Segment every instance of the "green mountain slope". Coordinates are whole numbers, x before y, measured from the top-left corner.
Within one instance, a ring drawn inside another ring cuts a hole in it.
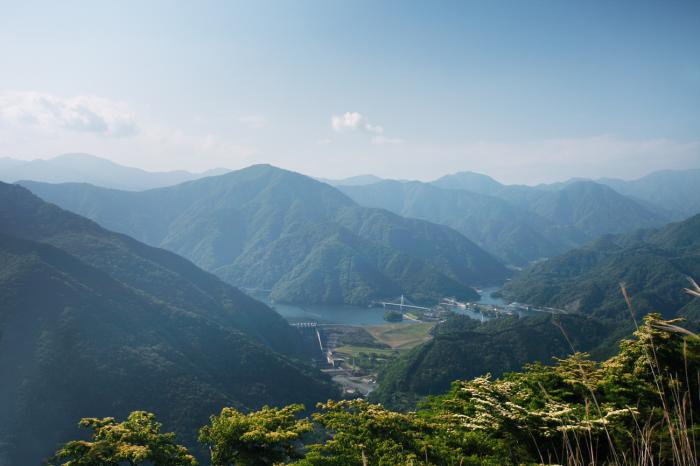
[[[684,221],[672,224],[657,230],[648,230],[626,235],[604,237],[583,247],[531,267],[520,273],[501,290],[504,294],[514,300],[535,304],[566,308],[596,315],[615,318],[626,315],[626,306],[619,290],[619,283],[625,283],[630,294],[635,308],[642,312],[654,310],[669,316],[690,302],[690,298],[681,291],[687,284],[686,276],[700,277],[700,214]]]
[[[301,402],[311,405],[337,393],[326,376],[274,350],[301,357],[306,351],[298,335],[275,312],[172,253],[146,246],[125,236],[106,231],[93,222],[41,201],[24,188],[0,183],[0,377],[0,464],[38,464],[61,443],[75,434],[75,418],[85,416],[126,415],[130,410],[145,408],[158,413],[168,428],[182,429],[186,441],[193,445],[197,427],[206,421],[208,415],[226,405],[254,408],[266,404]]]
[[[589,240],[601,235],[629,232],[635,229],[659,226],[673,219],[666,208],[658,208],[648,203],[639,201],[620,193],[606,185],[587,180],[572,180],[568,182],[534,187],[519,185],[503,185],[486,176],[468,172],[445,176],[431,183],[437,187],[462,190],[494,196],[546,219],[558,225],[572,228],[582,233]]]
[[[500,283],[509,272],[497,261],[459,233],[447,227],[403,218],[384,210],[361,208],[336,189],[299,174],[264,165],[259,165],[217,177],[212,177],[171,187],[136,193],[103,189],[88,185],[50,185],[28,182],[24,184],[45,199],[92,219],[108,228],[123,232],[149,244],[160,246],[180,254],[231,283],[242,287],[272,290],[273,297],[280,301],[312,303],[364,303],[378,296],[389,297],[400,291],[415,300],[438,299],[446,290],[466,298],[476,297],[469,285]]]
[[[551,191],[547,190],[528,197],[517,195],[518,199],[525,199],[528,209],[552,221],[562,224],[571,226],[587,234],[591,238],[606,234],[612,234],[628,232],[635,229],[659,226],[666,222],[667,218],[662,214],[618,193],[609,187],[589,181],[578,181],[569,184],[559,190]]]
[[[532,261],[561,253],[579,244],[588,237],[576,229],[559,225],[527,210],[495,197],[458,189],[442,189],[432,184],[413,182],[384,181],[364,186],[344,186],[338,188],[361,205],[386,209],[406,217],[413,217],[450,226],[505,262],[519,266],[525,265]]]
[[[523,318],[504,318],[482,323],[464,316],[456,315],[435,327],[433,339],[415,348],[392,364],[380,376],[378,389],[371,394],[374,400],[390,406],[405,407],[413,405],[420,397],[442,393],[448,389],[453,380],[471,378],[489,373],[496,377],[508,372],[520,370],[523,364],[537,361],[548,363],[555,357],[562,357],[575,351],[586,351],[599,344],[608,333],[608,329],[596,320],[574,315],[553,316],[545,315]]]

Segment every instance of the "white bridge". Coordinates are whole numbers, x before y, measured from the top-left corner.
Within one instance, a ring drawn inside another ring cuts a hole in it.
[[[391,308],[389,309],[398,307],[401,313],[406,309],[416,309],[426,311],[430,311],[433,309],[426,307],[418,306],[410,304],[406,304],[406,301],[403,294],[400,297],[399,302],[388,302],[390,301],[383,302],[379,302],[383,307],[384,309]]]

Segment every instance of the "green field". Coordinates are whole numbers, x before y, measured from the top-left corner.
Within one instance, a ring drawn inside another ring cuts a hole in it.
[[[366,347],[360,346],[344,345],[334,349],[334,352],[354,357],[357,357],[361,353],[371,354],[372,353],[376,354],[380,356],[386,356],[391,357],[397,355],[397,350],[393,349],[389,349]]]
[[[431,339],[430,331],[434,327],[435,323],[417,323],[413,324],[392,324],[367,327],[366,330],[377,340],[388,345],[393,349],[409,349]]]

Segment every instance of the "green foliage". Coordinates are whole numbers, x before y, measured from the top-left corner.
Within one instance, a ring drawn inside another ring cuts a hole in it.
[[[200,429],[199,441],[209,447],[213,464],[217,466],[242,465],[272,465],[294,458],[300,457],[296,445],[300,435],[311,430],[311,423],[304,419],[298,420],[295,415],[305,409],[302,405],[290,405],[280,409],[265,406],[260,411],[244,414],[233,408],[223,408],[219,415],[211,417],[210,424]]]
[[[633,339],[622,342],[620,354],[602,363],[590,361],[586,354],[578,353],[551,366],[529,365],[524,372],[507,374],[503,379],[493,380],[488,376],[455,383],[449,394],[432,399],[423,410],[448,422],[451,428],[483,432],[506,443],[519,462],[571,462],[575,459],[583,464],[619,461],[623,454],[633,464],[644,452],[664,464],[687,464],[690,446],[697,434],[691,420],[698,417],[698,377],[700,373],[700,340],[696,337],[687,338],[670,322],[661,320],[660,315],[648,315]]]
[[[80,421],[79,426],[93,430],[91,441],[70,441],[56,453],[54,459],[61,461],[62,466],[117,466],[127,462],[130,466],[143,465],[166,466],[196,466],[197,462],[184,446],[175,443],[175,433],[161,433],[161,424],[156,422],[153,414],[141,411],[131,412],[126,421],[117,424],[114,418],[85,418]]]
[[[400,312],[392,310],[388,310],[384,312],[383,317],[384,320],[390,322],[399,322],[403,320],[403,314]]]
[[[463,460],[470,458],[457,448],[453,440],[447,432],[442,431],[441,425],[414,413],[398,413],[361,399],[336,402],[330,401],[318,407],[322,410],[313,416],[314,421],[331,433],[331,438],[325,442],[308,446],[309,451],[304,459],[295,464],[307,466],[316,466],[345,465],[349,466],[378,465],[418,465],[447,464],[469,464]]]

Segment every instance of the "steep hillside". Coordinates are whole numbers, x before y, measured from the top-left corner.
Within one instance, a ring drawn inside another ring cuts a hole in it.
[[[524,364],[539,361],[545,363],[552,361],[552,357],[563,357],[575,351],[587,351],[602,341],[609,331],[606,326],[595,320],[573,315],[557,316],[546,315],[524,318],[505,318],[481,323],[467,317],[456,315],[435,327],[434,339],[415,348],[387,368],[380,376],[378,389],[371,394],[373,399],[389,406],[402,407],[412,406],[419,397],[441,393],[448,389],[453,380],[472,378],[488,373],[496,377],[508,372],[520,370]]]
[[[208,415],[226,405],[255,408],[264,405],[305,401],[309,406],[336,393],[329,380],[320,373],[273,350],[302,358],[306,350],[297,333],[275,312],[172,253],[146,246],[122,235],[106,231],[93,222],[45,203],[20,186],[0,184],[0,380],[0,464],[38,464],[62,441],[75,433],[75,417],[120,415],[145,407],[159,413],[169,428],[182,428],[187,441],[193,445],[197,427],[206,421]]]
[[[585,246],[531,267],[520,273],[501,290],[509,298],[522,302],[568,308],[591,314],[616,318],[626,315],[626,306],[619,290],[619,283],[625,283],[638,312],[658,311],[669,317],[689,302],[691,298],[682,292],[682,288],[687,285],[686,277],[700,277],[700,214],[685,221],[668,225],[664,228],[617,236],[607,236]]]
[[[85,416],[124,415],[132,410],[145,408],[159,413],[168,428],[181,428],[187,442],[194,443],[197,427],[206,421],[208,415],[226,405],[255,408],[262,405],[304,401],[308,405],[336,394],[329,380],[320,373],[274,350],[301,358],[306,351],[298,335],[275,312],[172,253],[146,246],[128,237],[106,231],[93,222],[43,202],[23,188],[0,183],[0,380],[0,464],[38,464],[63,441],[75,434],[75,418]]]
[[[509,273],[501,264],[459,233],[447,227],[401,217],[383,210],[362,208],[334,188],[301,175],[265,165],[260,165],[224,175],[186,183],[173,187],[134,193],[103,189],[87,185],[53,185],[26,183],[38,195],[63,207],[89,217],[108,228],[123,232],[145,242],[177,252],[232,284],[249,288],[270,289],[274,298],[280,301],[312,303],[364,303],[377,297],[390,297],[399,291],[418,301],[440,298],[446,290],[466,298],[476,297],[470,285],[502,282]]]
[[[384,181],[364,186],[345,186],[338,188],[361,205],[386,209],[406,217],[412,217],[450,226],[505,262],[520,266],[525,265],[532,261],[561,253],[581,243],[587,236],[573,228],[562,227],[549,220],[498,198],[459,189],[441,189],[431,183]]]
[[[226,173],[226,169],[215,169],[199,174],[182,171],[158,172],[149,172],[141,169],[119,165],[108,160],[87,154],[65,154],[49,159],[37,159],[29,161],[24,161],[12,159],[0,159],[0,180],[8,183],[23,180],[29,180],[54,183],[75,182],[83,182],[110,188],[138,191],[172,185],[194,179]]]

